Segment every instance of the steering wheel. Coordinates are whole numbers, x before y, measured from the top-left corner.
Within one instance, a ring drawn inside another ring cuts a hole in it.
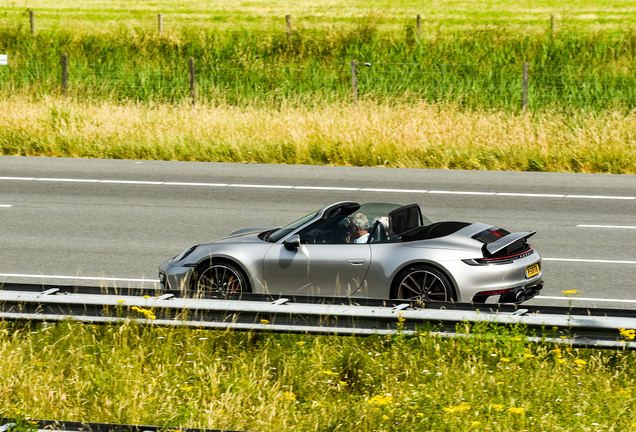
[[[322,244],[326,243],[325,240],[325,239],[322,233],[318,231],[317,230],[314,234],[313,241],[315,244],[321,243]]]

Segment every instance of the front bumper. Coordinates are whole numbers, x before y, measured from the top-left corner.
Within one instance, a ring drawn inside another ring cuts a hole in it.
[[[186,267],[171,265],[168,261],[159,266],[159,277],[161,289],[182,290],[189,290],[191,276],[193,269],[192,267]]]

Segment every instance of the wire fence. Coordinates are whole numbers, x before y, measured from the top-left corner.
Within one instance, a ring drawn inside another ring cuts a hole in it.
[[[356,101],[362,99],[439,102],[450,101],[477,107],[537,108],[555,104],[579,108],[599,109],[614,105],[632,108],[636,105],[636,67],[602,67],[544,66],[525,63],[502,65],[466,64],[374,63],[361,61],[324,63],[318,62],[264,62],[260,61],[192,59],[177,63],[122,63],[114,60],[108,63],[82,63],[63,57],[59,63],[32,61],[0,66],[0,89],[4,95],[25,91],[34,94],[62,94],[77,98],[106,98],[152,101],[175,101],[190,99],[192,103],[219,100],[236,103],[265,98],[289,98],[316,95],[332,99]]]

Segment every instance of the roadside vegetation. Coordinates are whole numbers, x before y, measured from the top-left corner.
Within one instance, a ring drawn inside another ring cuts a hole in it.
[[[279,0],[240,3],[229,8],[222,2],[105,2],[97,0],[83,3],[38,1],[28,5],[0,4],[0,52],[9,55],[9,65],[0,67],[1,102],[0,155],[17,155],[407,167],[621,173],[636,173],[633,109],[636,105],[636,23],[634,2],[576,2],[576,6],[548,0],[522,6],[511,0],[498,2],[495,10],[491,2],[431,2],[423,9],[419,2],[298,2]],[[191,108],[188,58],[195,58],[196,106]],[[66,96],[62,96],[60,54],[68,53],[68,79]],[[527,107],[522,111],[524,62],[529,64]],[[353,103],[351,60],[357,60],[357,104]],[[31,34],[28,9],[36,9],[36,32]],[[158,33],[156,13],[165,14],[164,30]],[[421,14],[421,35],[416,34],[415,15]],[[284,16],[292,14],[292,27],[288,34]]]
[[[459,326],[458,331],[473,336],[445,339],[424,329],[415,336],[372,337],[364,338],[336,336],[285,335],[145,326],[128,321],[116,325],[90,326],[69,321],[57,324],[34,324],[0,323],[0,380],[0,415],[12,417],[154,425],[158,426],[272,431],[281,430],[328,430],[332,431],[405,430],[469,431],[636,430],[634,382],[636,355],[633,351],[578,349],[552,343],[528,344],[524,327]],[[554,330],[554,335],[567,343],[567,331]]]
[[[571,109],[553,110],[547,109],[518,115],[504,110],[464,110],[452,105],[417,103],[388,105],[366,102],[355,105],[348,103],[322,103],[310,107],[293,103],[274,109],[266,106],[238,107],[230,105],[198,106],[194,109],[187,104],[148,104],[136,102],[79,102],[56,98],[33,100],[16,97],[0,100],[0,153],[7,155],[198,161],[400,167],[575,172],[636,173],[636,118],[634,113],[601,112],[593,113]]]

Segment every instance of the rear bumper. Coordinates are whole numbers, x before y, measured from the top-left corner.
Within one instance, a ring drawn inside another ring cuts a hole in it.
[[[472,303],[476,304],[493,303],[506,303],[519,304],[532,298],[539,294],[544,285],[544,281],[540,279],[529,284],[513,288],[507,292],[499,294],[494,294],[480,295],[479,293],[472,298]]]

